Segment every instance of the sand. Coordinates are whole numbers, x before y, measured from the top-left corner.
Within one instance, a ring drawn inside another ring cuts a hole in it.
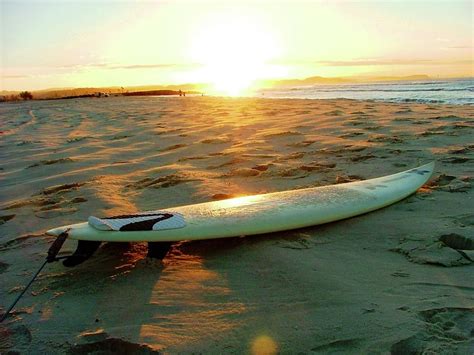
[[[433,104],[405,104],[347,100],[285,100],[199,97],[110,98],[11,103],[0,106],[1,127],[0,174],[0,310],[4,312],[43,261],[53,237],[43,235],[48,228],[83,221],[90,215],[111,215],[215,200],[235,196],[315,186],[376,177],[401,171],[433,160],[437,163],[433,179],[414,195],[390,207],[358,217],[326,225],[260,236],[176,243],[162,263],[146,259],[146,244],[104,244],[90,260],[70,270],[59,263],[48,264],[9,318],[0,325],[0,352],[43,353],[79,353],[123,351],[137,353],[323,353],[469,353],[473,346],[474,302],[473,263],[474,213],[474,107]],[[75,241],[68,241],[60,254],[65,255],[75,249]]]

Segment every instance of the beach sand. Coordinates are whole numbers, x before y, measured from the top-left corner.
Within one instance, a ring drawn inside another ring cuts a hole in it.
[[[331,184],[392,174],[435,160],[436,168],[431,182],[410,197],[385,209],[332,224],[265,235],[175,244],[163,263],[146,259],[146,244],[104,244],[89,261],[69,270],[60,263],[48,264],[8,319],[0,325],[0,354],[15,350],[22,353],[111,352],[118,349],[136,353],[318,353],[447,353],[466,354],[473,350],[474,300],[473,266],[474,222],[474,106],[338,100],[287,100],[199,97],[113,97],[109,98],[45,101],[5,104],[0,107],[2,127],[0,158],[0,312],[7,308],[42,263],[52,239],[43,233],[56,226],[85,221],[89,215],[112,215],[210,201],[230,197]],[[60,254],[66,255],[75,249],[75,241],[68,241]]]

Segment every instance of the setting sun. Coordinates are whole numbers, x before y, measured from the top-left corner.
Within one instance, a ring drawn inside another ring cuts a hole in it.
[[[233,96],[242,94],[249,90],[255,80],[268,76],[275,75],[276,69],[269,65],[269,61],[277,56],[279,52],[276,35],[263,25],[242,15],[229,15],[219,14],[214,17],[205,19],[195,37],[190,49],[190,56],[202,67],[197,70],[197,76],[205,78],[210,82],[215,93]]]

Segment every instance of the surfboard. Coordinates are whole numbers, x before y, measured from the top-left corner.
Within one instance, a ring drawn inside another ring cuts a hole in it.
[[[50,235],[57,236],[66,231],[70,238],[79,240],[115,242],[170,242],[186,240],[198,240],[251,235],[296,229],[340,220],[373,211],[397,202],[416,192],[432,176],[435,162],[431,163],[391,175],[367,180],[310,188],[239,197],[225,200],[167,208],[166,210],[142,212],[133,214],[100,218],[91,215],[87,222],[59,227],[46,232]]]

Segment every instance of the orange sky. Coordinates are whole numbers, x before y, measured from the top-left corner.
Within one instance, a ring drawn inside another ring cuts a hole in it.
[[[107,1],[85,2],[43,2],[18,0],[1,2],[1,77],[0,89],[15,90],[27,89],[32,90],[52,87],[123,86],[196,82],[210,82],[218,92],[237,93],[251,85],[256,80],[266,78],[288,78],[313,76],[396,75],[426,74],[435,77],[474,76],[473,61],[473,25],[471,1],[304,1],[300,2],[248,1],[204,1],[111,2]]]

